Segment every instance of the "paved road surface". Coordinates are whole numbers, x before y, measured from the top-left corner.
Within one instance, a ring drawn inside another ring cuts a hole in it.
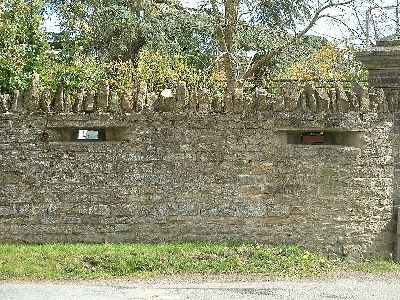
[[[207,279],[194,277],[189,279],[163,278],[148,280],[121,280],[73,282],[0,282],[0,300],[75,300],[79,299],[88,300],[109,300],[154,299],[160,300],[175,299],[207,299],[216,300],[227,299],[232,300],[251,299],[330,299],[373,299],[396,300],[400,299],[400,275],[373,276],[369,275],[353,275],[346,276],[323,278],[311,278],[299,280],[270,280],[249,277],[233,279],[229,277]]]

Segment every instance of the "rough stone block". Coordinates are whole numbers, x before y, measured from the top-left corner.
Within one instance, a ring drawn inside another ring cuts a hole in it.
[[[304,91],[306,95],[307,103],[307,107],[310,111],[315,112],[317,109],[317,100],[315,94],[315,88],[308,82],[305,84]]]
[[[108,80],[107,82],[106,80],[99,88],[98,90],[95,108],[97,112],[105,112],[108,110],[109,102],[110,89]]]
[[[120,101],[120,99],[117,91],[112,91],[111,93],[109,107],[109,111],[112,113],[120,114],[122,111]]]
[[[199,106],[199,112],[201,112],[205,113],[210,112],[210,105],[211,103],[210,98],[210,94],[209,90],[205,89],[201,89],[198,94]]]
[[[133,93],[132,88],[128,87],[127,87],[124,92],[123,96],[121,100],[121,107],[123,111],[127,113],[131,113],[135,108],[133,108],[133,102],[132,104],[133,97]]]
[[[75,98],[74,105],[74,112],[79,113],[83,110],[83,105],[85,93],[85,89],[84,88],[80,88],[77,92],[74,97]]]
[[[237,113],[243,113],[244,99],[243,89],[241,88],[236,88],[234,91],[233,96],[234,112]]]
[[[28,88],[24,95],[24,103],[25,107],[28,111],[33,112],[37,111],[39,107],[40,95],[41,97],[40,82],[39,75],[37,74],[33,74]]]
[[[64,112],[64,88],[62,84],[58,86],[55,97],[54,107],[54,111],[57,112]]]
[[[84,100],[84,111],[87,112],[93,112],[95,108],[95,91],[91,90],[92,91],[88,91]]]
[[[146,109],[147,85],[148,84],[144,81],[141,81],[139,84],[137,91],[137,106],[136,108],[138,112]]]
[[[182,81],[180,81],[177,86],[176,93],[176,110],[177,112],[181,112],[186,110],[188,105],[188,93],[186,85],[186,82]]]
[[[341,84],[337,84],[336,87],[336,94],[337,108],[339,112],[348,112],[350,108],[350,101],[347,96],[346,92]]]
[[[22,111],[23,106],[22,103],[23,102],[22,93],[18,90],[17,89],[14,93],[12,100],[11,107],[11,111],[14,112],[18,112]]]

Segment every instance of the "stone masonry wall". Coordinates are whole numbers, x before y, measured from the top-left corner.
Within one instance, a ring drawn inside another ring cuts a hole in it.
[[[355,257],[366,256],[390,257],[393,251],[394,233],[393,208],[393,117],[391,113],[398,105],[398,99],[378,92],[372,93],[358,85],[349,93],[339,87],[328,93],[307,87],[304,91],[291,87],[272,99],[259,90],[255,98],[246,98],[240,93],[220,102],[206,93],[193,96],[183,88],[171,97],[163,98],[143,90],[143,83],[133,98],[115,97],[106,89],[98,93],[91,107],[91,93],[76,97],[75,104],[69,104],[66,96],[49,101],[38,93],[34,96],[3,96],[0,118],[0,242],[42,243],[53,242],[87,242],[232,241],[244,241],[274,244],[296,244],[327,253]],[[338,139],[336,144],[304,144],[292,142],[301,132],[327,132]],[[105,129],[106,141],[76,141],[69,139],[71,129]],[[131,103],[144,103],[139,113]],[[80,108],[75,111],[68,106]]]

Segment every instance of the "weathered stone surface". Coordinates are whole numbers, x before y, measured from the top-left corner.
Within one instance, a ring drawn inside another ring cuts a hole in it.
[[[145,81],[141,81],[139,84],[137,91],[137,107],[136,105],[137,111],[141,111],[146,110],[146,106],[147,88],[147,84]]]
[[[224,100],[224,112],[229,113],[235,112],[234,111],[234,98],[232,94],[233,93],[225,93],[223,98]]]
[[[123,111],[127,113],[130,113],[134,111],[136,109],[134,108],[133,107],[133,92],[131,87],[127,87],[124,92],[123,96],[121,100],[121,106]]]
[[[395,89],[393,90],[392,90],[390,94],[391,100],[393,104],[393,107],[392,112],[397,112],[400,108],[400,99],[399,90]]]
[[[197,95],[197,91],[196,90],[192,90],[194,91],[189,92],[189,98],[188,107],[188,111],[193,112],[197,112],[198,108],[198,106],[197,99],[198,99]]]
[[[160,101],[158,96],[157,93],[153,92],[151,92],[147,94],[147,110],[150,112],[154,112],[159,111],[160,105]]]
[[[136,89],[127,88],[120,98],[117,90],[110,90],[107,80],[98,90],[97,94],[92,91],[86,92],[82,89],[78,89],[72,97],[64,93],[63,85],[59,85],[55,96],[54,105],[49,107],[41,96],[39,103],[30,106],[30,112],[41,112],[55,113],[59,112],[72,113],[79,113],[84,112],[88,114],[94,112],[118,114],[124,113],[153,112],[184,112],[188,111],[206,113],[253,113],[269,111],[280,112],[286,111],[290,112],[297,111],[313,113],[318,112],[346,113],[350,111],[360,111],[364,112],[375,111],[382,113],[398,111],[399,105],[399,93],[397,89],[367,89],[356,83],[351,90],[346,90],[339,84],[334,88],[322,88],[316,89],[308,82],[302,90],[296,83],[284,85],[276,96],[263,89],[256,88],[255,93],[251,96],[243,94],[243,89],[239,88],[230,94],[212,93],[206,89],[188,91],[184,82],[179,83],[176,90],[164,89],[159,96],[153,91],[148,91],[146,82],[142,81]],[[30,105],[22,103],[32,103],[28,95],[33,93],[24,93],[27,98],[22,102],[21,94],[17,94],[12,100],[10,112],[19,112]],[[30,90],[40,90],[40,88]]]
[[[40,107],[44,112],[49,113],[51,110],[52,96],[50,91],[46,89],[42,93],[40,101]]]
[[[280,95],[273,100],[275,100],[273,104],[274,110],[276,112],[281,112],[285,110],[285,100],[284,96]]]
[[[388,112],[388,108],[386,99],[385,94],[383,89],[379,88],[378,89],[372,90],[371,91],[369,94],[370,104],[370,110],[374,111],[383,112]]]
[[[337,112],[339,111],[337,98],[337,94],[335,89],[329,89],[328,93],[330,101],[329,107],[330,105],[330,111],[333,112]]]
[[[400,139],[395,133],[400,121],[394,124],[390,113],[363,112],[313,114],[309,111],[232,114],[209,113],[210,97],[202,105],[202,112],[127,114],[104,113],[100,114],[0,114],[0,231],[0,242],[21,242],[34,243],[57,242],[153,242],[193,240],[222,241],[233,240],[259,242],[273,244],[297,244],[332,254],[390,257],[394,240],[393,205],[392,201],[394,180],[393,157],[398,157]],[[288,132],[311,131],[361,132],[363,142],[361,146],[288,144]],[[70,142],[72,128],[99,128],[105,130],[106,142]]]
[[[40,82],[39,75],[37,74],[33,74],[28,88],[24,95],[24,101],[25,107],[28,111],[33,112],[38,110],[41,93],[40,88]]]
[[[91,90],[92,91],[88,91],[84,100],[84,111],[87,112],[93,112],[95,107],[95,102],[94,104],[95,98],[95,91]]]
[[[172,112],[175,106],[175,99],[173,93],[171,89],[165,89],[161,92],[160,97],[160,111],[163,112]]]
[[[104,112],[107,111],[109,104],[109,97],[110,93],[109,82],[107,81],[105,81],[99,88],[98,90],[96,107],[96,111],[100,112]]]
[[[57,89],[55,97],[54,107],[54,111],[57,112],[64,112],[64,88],[62,84],[60,84]]]
[[[222,100],[220,96],[216,95],[214,95],[211,100],[211,112],[215,112],[217,113],[222,112]]]
[[[21,111],[23,106],[22,103],[23,99],[22,98],[22,93],[18,90],[17,89],[14,93],[12,100],[11,107],[11,111],[14,112],[19,112]]]
[[[119,95],[118,94],[116,91],[112,91],[111,94],[110,98],[109,111],[112,113],[116,113],[118,114],[122,112]]]
[[[297,108],[299,110],[303,112],[307,110],[307,95],[305,91],[303,90],[300,94],[298,101]]]
[[[84,88],[80,88],[77,93],[76,93],[74,97],[75,98],[74,105],[74,109],[73,107],[74,112],[79,113],[83,110],[83,106],[85,94],[85,90]]]
[[[369,86],[376,88],[399,88],[400,70],[399,66],[400,64],[399,35],[396,34],[377,41],[375,45],[357,53],[357,56],[367,69],[369,74],[368,78]]]
[[[377,93],[378,111],[381,112],[388,112],[389,110],[388,106],[388,102],[385,94],[385,90],[381,88],[379,88],[377,89]]]
[[[361,111],[368,111],[369,109],[369,100],[368,89],[366,88],[361,84],[357,82],[355,84],[354,82],[352,89],[355,94],[356,94],[356,98],[358,103],[358,106]]]
[[[307,82],[305,85],[304,89],[306,96],[307,102],[307,107],[310,111],[315,112],[317,109],[317,100],[315,94],[315,89],[311,84]]]
[[[349,98],[348,98],[345,90],[341,84],[337,84],[336,87],[336,94],[337,108],[339,112],[348,112],[350,108],[350,102]]]
[[[211,103],[210,98],[210,94],[209,90],[205,89],[201,89],[198,94],[199,107],[199,111],[202,112],[209,112],[210,110],[210,105]]]
[[[350,107],[349,105],[349,110],[356,110],[356,112],[359,108],[359,102],[356,95],[353,91],[349,90],[351,91],[346,91],[346,94],[349,101]]]
[[[7,113],[9,109],[9,95],[1,95],[0,93],[0,113]]]
[[[72,103],[71,96],[70,94],[66,94],[64,97],[65,101],[64,99],[64,111],[65,113],[69,113],[72,112]]]
[[[315,94],[317,103],[318,111],[321,112],[328,112],[330,108],[330,101],[331,101],[327,92],[323,89],[316,89]]]
[[[244,104],[244,99],[243,88],[236,88],[234,91],[233,97],[234,111],[236,113],[241,113],[243,112]]]
[[[254,113],[256,110],[256,100],[253,98],[249,97],[245,97],[244,102],[244,112],[248,114],[250,113]]]
[[[267,107],[266,106],[266,101],[267,93],[265,89],[256,88],[255,95],[255,105],[256,111],[266,111]]]
[[[281,95],[284,99],[284,103],[286,110],[291,111],[297,110],[296,109],[298,104],[298,100],[300,96],[301,92],[301,90],[298,85],[298,84],[294,82],[292,83],[288,83],[284,85],[282,90],[281,91]]]
[[[188,105],[188,93],[186,85],[186,82],[182,81],[180,81],[177,86],[176,93],[176,110],[177,112],[181,112],[186,110]]]

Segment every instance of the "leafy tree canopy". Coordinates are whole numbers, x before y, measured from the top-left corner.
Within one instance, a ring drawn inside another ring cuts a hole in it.
[[[184,8],[177,2],[173,0],[157,1],[135,1],[113,0],[104,1],[90,0],[52,0],[50,4],[51,9],[55,10],[62,21],[62,32],[59,37],[64,41],[65,48],[70,49],[79,47],[83,50],[89,52],[106,61],[119,60],[136,62],[141,49],[146,48],[169,54],[184,53],[193,65],[199,67],[210,64],[209,60],[216,51],[215,43],[210,37],[210,33],[205,25],[204,17],[199,16]]]
[[[2,91],[11,93],[14,90],[26,87],[31,75],[35,72],[41,72],[45,67],[48,57],[46,51],[50,48],[45,38],[45,35],[40,26],[42,20],[43,0],[10,0],[4,2],[4,10],[0,22],[0,87]]]
[[[54,90],[61,81],[69,91],[81,85],[87,89],[95,89],[102,81],[107,80],[114,86],[122,89],[141,80],[146,80],[154,88],[172,87],[180,80],[186,80],[189,86],[201,86],[230,92],[249,83],[261,85],[276,77],[303,78],[317,78],[318,71],[305,72],[306,66],[322,68],[322,56],[329,56],[331,52],[323,50],[317,60],[315,52],[328,47],[325,39],[306,35],[308,31],[324,15],[327,8],[349,5],[355,1],[337,0],[318,1],[314,0],[206,0],[196,9],[185,8],[176,0],[29,0],[6,0],[5,12],[0,25],[0,31],[2,35],[0,75],[4,78],[1,88],[6,91],[26,86],[28,79],[33,72],[40,73],[45,87]],[[58,15],[62,30],[50,39],[50,48],[40,27],[44,4],[48,10]],[[344,64],[333,64],[336,69]],[[350,68],[342,70],[351,72]]]

